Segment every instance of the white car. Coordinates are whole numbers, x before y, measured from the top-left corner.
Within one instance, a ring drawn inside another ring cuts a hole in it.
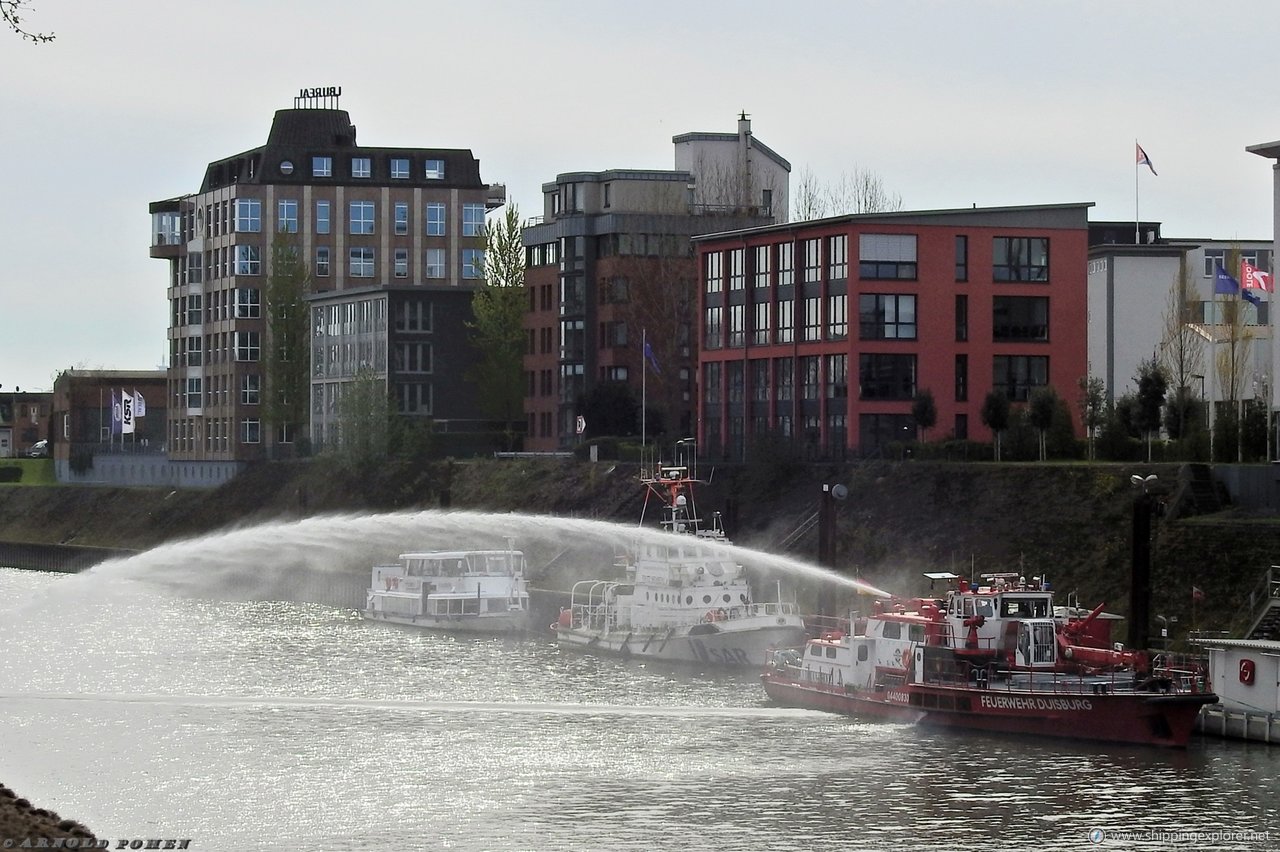
[[[47,458],[49,455],[49,445],[47,440],[39,440],[27,451],[26,455],[31,458]]]

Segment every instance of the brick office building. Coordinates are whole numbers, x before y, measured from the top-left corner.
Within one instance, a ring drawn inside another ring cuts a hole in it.
[[[811,458],[873,454],[890,442],[916,437],[911,404],[920,390],[932,391],[939,416],[931,437],[988,438],[979,414],[987,393],[999,388],[1015,403],[1025,402],[1033,389],[1049,384],[1065,399],[1075,399],[1078,379],[1086,373],[1088,204],[1055,205],[862,214],[696,237],[700,274],[701,351],[699,359],[698,436],[705,453],[739,459],[752,435],[773,432],[800,441]]]

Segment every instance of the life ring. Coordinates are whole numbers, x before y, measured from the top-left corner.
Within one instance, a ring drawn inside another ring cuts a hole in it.
[[[728,619],[728,615],[725,609],[720,608],[715,611],[715,621],[724,621]]]
[[[392,589],[392,578],[387,576],[384,580],[386,590],[389,591]]]
[[[715,621],[715,614],[714,610],[708,610],[705,614],[702,619],[704,623],[711,623]]]

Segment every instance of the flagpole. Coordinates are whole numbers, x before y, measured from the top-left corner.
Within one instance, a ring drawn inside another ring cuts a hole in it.
[[[1135,245],[1140,244],[1140,224],[1139,201],[1139,168],[1140,164],[1135,156]],[[1135,137],[1135,152],[1139,146],[1138,141]]]
[[[645,461],[645,455],[647,444],[647,416],[646,412],[647,402],[647,328],[642,328],[641,362],[642,378],[642,446],[641,463],[643,468]]]

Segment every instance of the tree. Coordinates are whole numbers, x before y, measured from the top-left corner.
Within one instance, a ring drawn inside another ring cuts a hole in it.
[[[582,397],[577,406],[577,413],[584,417],[587,425],[584,437],[589,438],[603,436],[628,436],[639,433],[639,404],[628,382],[610,381],[600,383]]]
[[[524,287],[525,254],[521,237],[522,224],[516,204],[509,204],[494,226],[486,225],[484,231],[486,280],[476,291],[472,301],[474,321],[467,323],[472,332],[471,341],[478,354],[477,362],[468,375],[478,389],[481,407],[487,416],[501,424],[509,450],[515,445],[518,424],[523,422],[525,332],[523,324],[527,296]]]
[[[4,21],[5,25],[23,40],[36,44],[51,42],[55,39],[55,35],[51,33],[39,33],[26,30],[23,24],[24,7],[28,6],[27,0],[0,0],[0,18]]]
[[[338,457],[343,465],[353,472],[367,472],[386,458],[390,432],[389,428],[393,414],[385,381],[368,368],[361,368],[352,381],[343,384],[338,402],[339,438]]]
[[[1080,376],[1078,383],[1081,394],[1079,402],[1081,418],[1081,422],[1085,430],[1088,447],[1088,458],[1093,461],[1096,457],[1095,441],[1097,430],[1104,424],[1106,415],[1105,384],[1100,377]]]
[[[304,429],[308,419],[310,345],[309,341],[310,323],[306,296],[313,286],[310,272],[298,249],[296,241],[281,232],[273,238],[270,271],[267,282],[266,311],[269,344],[266,351],[263,409],[266,421],[275,427],[278,437],[295,436],[299,430]]]
[[[1151,435],[1160,429],[1167,388],[1167,382],[1162,365],[1154,357],[1140,363],[1135,380],[1138,388],[1136,399],[1135,424],[1146,437],[1147,451],[1147,461],[1151,462]]]
[[[1241,297],[1236,293],[1219,295],[1216,302],[1220,320],[1214,331],[1213,344],[1215,350],[1214,367],[1220,399],[1230,408],[1234,426],[1238,427],[1241,418],[1239,408],[1243,382],[1250,359],[1253,334],[1247,323],[1247,311]],[[1242,459],[1243,450],[1239,442],[1240,432],[1238,428],[1232,428],[1231,433],[1234,449],[1227,448],[1219,453],[1218,446],[1223,436],[1215,436],[1214,457],[1228,462],[1234,454],[1236,462]],[[1240,264],[1240,250],[1232,247],[1227,253],[1227,269],[1238,269]]]
[[[1001,457],[1001,433],[1008,428],[1010,416],[1010,404],[1008,399],[1002,391],[992,390],[985,398],[980,414],[982,422],[993,432],[995,449],[994,456],[997,462]]]
[[[793,205],[793,220],[801,221],[839,215],[897,211],[902,209],[902,200],[899,194],[888,191],[880,177],[871,171],[856,167],[852,173],[842,172],[836,180],[825,184],[821,183],[807,166],[798,177]]]
[[[1045,461],[1047,456],[1046,433],[1053,424],[1060,401],[1056,391],[1050,386],[1037,387],[1031,394],[1028,405],[1028,421],[1038,432],[1039,461]]]
[[[911,412],[918,429],[918,440],[923,440],[925,433],[936,425],[937,419],[937,409],[932,392],[927,389],[919,391],[913,401]]]
[[[1171,439],[1186,438],[1200,423],[1191,407],[1198,404],[1191,388],[1197,380],[1204,386],[1203,349],[1204,335],[1196,323],[1200,319],[1192,315],[1193,309],[1198,303],[1197,287],[1184,254],[1169,294],[1164,319],[1164,330],[1160,347],[1160,360],[1174,395],[1166,407],[1165,427]]]

